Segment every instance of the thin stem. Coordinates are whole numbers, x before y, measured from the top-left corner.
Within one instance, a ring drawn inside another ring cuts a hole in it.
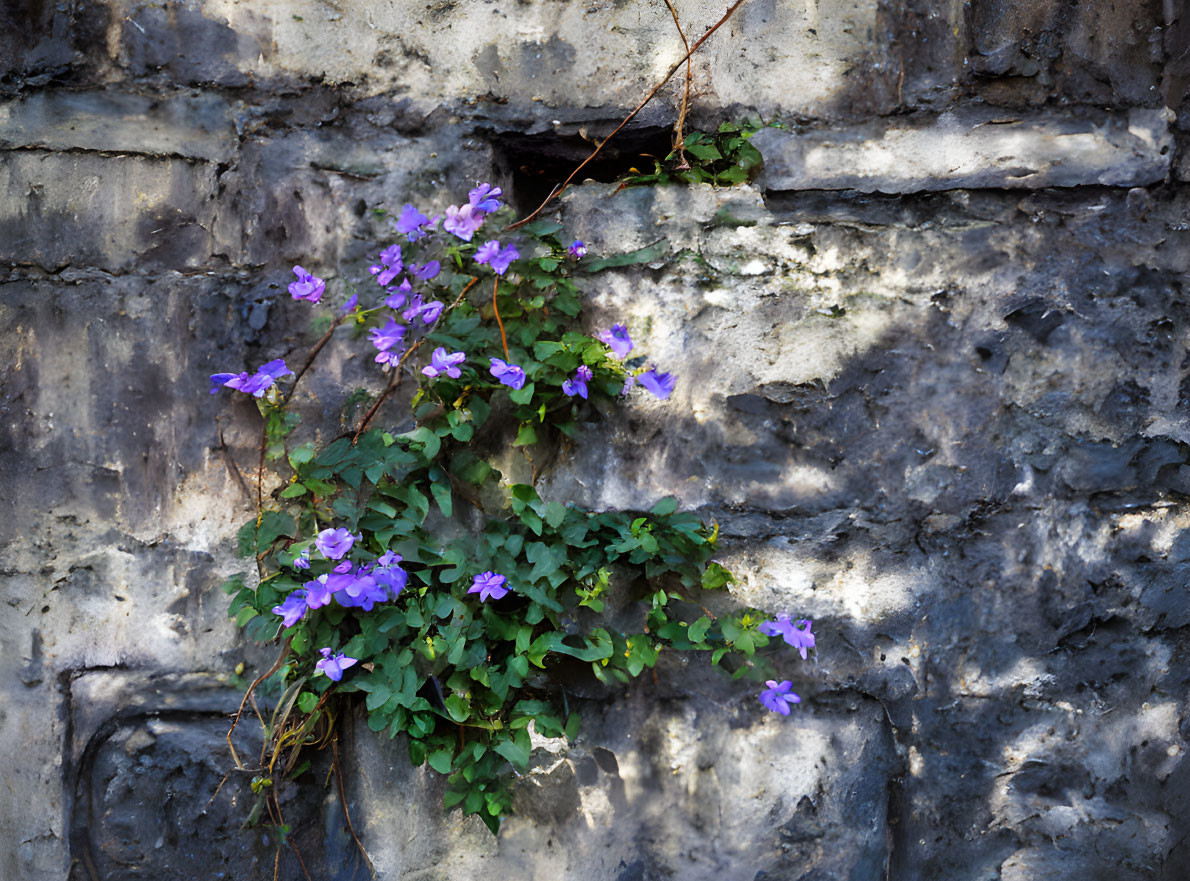
[[[688,110],[692,77],[692,63],[690,57],[690,47],[686,36],[681,26],[676,8],[672,0],[665,0],[679,34],[687,53],[686,60],[686,70],[683,96],[677,121],[674,130],[674,150],[679,154],[679,169],[685,170],[691,168],[684,152],[684,128]]]
[[[357,441],[360,435],[367,427],[379,408],[388,397],[399,385],[404,375],[400,370],[407,359],[420,347],[424,340],[417,340],[401,357],[393,369],[393,373],[387,386],[380,396],[366,414],[355,434],[352,442],[353,446]]]
[[[291,400],[298,383],[311,366],[318,355],[328,342],[339,325],[343,322],[347,315],[339,315],[324,334],[313,347],[302,366],[296,373],[293,384],[289,392],[284,398],[282,403],[286,403]]]
[[[277,659],[271,668],[253,681],[247,690],[235,715],[226,737],[227,744],[238,769],[243,770],[244,766],[240,760],[231,740],[234,731],[238,723],[243,710],[253,692],[257,686],[280,669],[290,650],[293,636],[287,638]]]
[[[540,206],[525,218],[507,227],[505,231],[515,229],[526,224],[538,216],[553,199],[561,195],[581,170],[597,156],[606,144],[628,124],[651,100],[688,58],[720,27],[725,23],[745,0],[736,0],[721,19],[706,32],[699,40],[694,43],[683,57],[676,62],[638,105],[594,150],[585,160],[576,167],[559,188],[554,191]]]
[[[492,302],[495,315],[500,331],[505,360],[509,357],[508,345],[504,326],[499,311],[497,302],[498,284],[498,278],[496,278],[494,288]]]

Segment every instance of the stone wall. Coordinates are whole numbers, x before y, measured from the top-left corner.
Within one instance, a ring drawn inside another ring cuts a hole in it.
[[[348,807],[381,879],[694,879],[1182,879],[1190,875],[1190,509],[1190,315],[1185,298],[1190,259],[1190,14],[1172,0],[806,0],[748,0],[694,60],[693,123],[705,126],[755,113],[786,123],[757,136],[767,168],[752,187],[625,189],[590,180],[564,197],[563,221],[601,257],[657,244],[655,262],[603,272],[586,283],[592,329],[620,317],[680,382],[669,403],[635,400],[615,419],[596,419],[542,474],[543,497],[642,508],[668,493],[721,524],[738,602],[815,618],[819,658],[797,671],[804,703],[788,720],[766,716],[752,693],[688,658],[664,658],[656,677],[621,693],[576,693],[587,725],[569,752],[542,751],[499,838],[440,809],[441,781],[349,719],[340,744]],[[247,779],[232,769],[223,739],[243,681],[271,658],[237,637],[217,584],[233,570],[232,534],[253,507],[229,462],[252,472],[256,431],[252,406],[207,394],[206,374],[302,354],[312,339],[307,310],[283,292],[295,261],[330,279],[334,303],[385,231],[369,208],[412,200],[441,207],[480,178],[500,182],[523,209],[614,125],[682,53],[665,3],[617,0],[27,2],[0,8],[0,342],[0,532],[3,596],[0,734],[10,750],[0,811],[0,878],[28,880],[271,878],[275,842],[241,830]],[[281,804],[312,877],[347,879],[358,869],[335,784],[323,789],[317,782],[288,790]],[[344,338],[302,399],[309,423],[337,429],[340,386],[377,384]],[[664,146],[680,84],[675,78],[596,172],[602,180]],[[692,38],[720,16],[725,5],[677,0]],[[303,877],[288,850],[279,877]]]

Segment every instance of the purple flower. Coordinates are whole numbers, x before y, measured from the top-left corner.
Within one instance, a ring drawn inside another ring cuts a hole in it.
[[[422,306],[419,317],[423,324],[427,326],[435,322],[440,318],[445,307],[443,302],[439,301],[432,301]]]
[[[309,553],[309,548],[304,548],[298,556],[294,558],[291,565],[294,569],[301,570],[307,570],[310,568]]]
[[[317,548],[327,559],[338,560],[342,559],[351,548],[357,538],[345,528],[332,529],[328,528],[318,533],[315,542]]]
[[[790,712],[790,704],[801,703],[801,698],[791,691],[792,684],[790,680],[785,680],[779,683],[774,680],[766,680],[768,688],[762,691],[759,696],[760,701],[767,709],[787,717]]]
[[[658,373],[655,367],[650,367],[650,369],[639,375],[636,379],[642,386],[661,400],[667,399],[674,389],[675,379],[671,373]]]
[[[575,239],[568,248],[568,253],[576,259],[579,259],[586,255],[587,251],[586,245],[580,240]]]
[[[470,241],[478,230],[484,223],[485,215],[483,211],[469,203],[462,206],[449,206],[442,227],[464,241]]]
[[[357,659],[349,657],[342,652],[332,655],[332,650],[328,647],[319,650],[323,657],[315,665],[317,673],[321,673],[334,681],[340,681],[344,670],[357,663]]]
[[[298,280],[289,284],[288,290],[294,300],[306,300],[312,303],[318,303],[325,289],[325,283],[322,279],[309,274],[301,265],[293,266],[293,271]]]
[[[600,333],[598,338],[610,347],[616,358],[623,359],[634,347],[633,343],[624,324],[614,324],[611,329]]]
[[[460,378],[461,370],[457,365],[461,364],[466,360],[465,352],[458,352],[448,353],[446,349],[440,346],[432,352],[431,364],[422,369],[424,375],[433,378],[444,374],[451,378]]]
[[[584,399],[588,399],[588,391],[587,384],[591,379],[593,375],[591,369],[586,365],[580,365],[577,369],[573,380],[567,380],[563,382],[562,387],[563,392],[568,396],[578,395]]]
[[[420,294],[414,294],[410,300],[407,308],[401,313],[405,321],[411,322],[420,315],[424,308],[424,304]]]
[[[468,589],[467,594],[479,593],[481,602],[485,601],[490,598],[499,600],[508,593],[506,577],[490,571],[488,571],[473,577],[473,585]]]
[[[254,375],[243,372],[239,374],[224,373],[211,375],[210,379],[212,384],[211,394],[216,394],[221,387],[231,388],[261,398],[280,376],[292,374],[280,358],[265,364]]]
[[[353,293],[349,299],[339,310],[339,314],[343,315],[349,313],[355,309],[358,303],[358,294]]]
[[[812,621],[805,619],[800,620],[795,624],[787,614],[780,614],[775,620],[763,622],[759,628],[761,633],[768,636],[775,636],[780,635],[789,646],[798,649],[803,660],[807,658],[807,650],[815,647],[815,636],[811,631]]]
[[[308,607],[305,598],[307,593],[303,590],[299,589],[290,593],[282,603],[272,608],[273,613],[282,616],[284,627],[291,627],[303,617]]]
[[[500,187],[493,188],[489,183],[479,183],[476,188],[469,191],[469,202],[477,210],[488,213],[498,210],[500,204],[497,197],[503,194]]]
[[[439,275],[441,270],[441,263],[435,259],[423,265],[411,265],[410,270],[415,277],[423,281],[430,281]]]
[[[622,395],[627,395],[634,386],[636,382],[636,376],[630,373],[626,375],[625,382],[620,394]]]
[[[520,256],[520,252],[511,245],[506,245],[501,248],[500,243],[491,238],[490,242],[484,242],[475,253],[475,263],[488,263],[496,275],[502,275],[507,273],[509,265]]]
[[[380,557],[374,562],[371,574],[377,584],[387,589],[392,599],[396,599],[406,586],[408,577],[407,573],[398,565],[404,559],[390,550]]]
[[[474,256],[475,262],[482,264],[488,264],[499,275],[503,275],[508,269],[510,264],[520,256],[518,251],[511,244],[502,248],[497,240],[489,240],[479,247]]]
[[[474,255],[475,262],[481,264],[486,264],[494,257],[498,255],[500,248],[500,243],[495,240],[489,240],[480,246]]]
[[[401,309],[408,301],[408,296],[412,291],[412,287],[407,277],[405,278],[395,292],[392,292],[385,300],[385,305],[395,310]]]
[[[306,592],[305,601],[309,609],[316,609],[328,604],[332,596],[332,591],[328,583],[329,574],[323,574],[317,578],[306,582],[304,586]]]
[[[401,272],[403,268],[403,263],[401,249],[399,245],[394,244],[382,251],[379,258],[384,267],[376,275],[377,282],[383,287],[387,287]]]
[[[492,356],[491,361],[490,373],[503,384],[517,390],[522,388],[526,380],[526,376],[522,368],[514,364],[509,363]]]
[[[400,216],[396,223],[397,231],[407,236],[413,242],[427,235],[421,228],[431,223],[429,218],[421,213],[411,204],[407,203],[403,208]]]
[[[404,325],[398,324],[391,316],[383,328],[373,328],[370,332],[370,339],[377,350],[383,355],[402,342],[407,329]],[[384,361],[390,360],[386,357]],[[378,361],[382,360],[377,356]]]

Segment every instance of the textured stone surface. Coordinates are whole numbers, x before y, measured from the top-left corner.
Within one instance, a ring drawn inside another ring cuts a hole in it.
[[[862,192],[903,193],[982,188],[1007,189],[1101,185],[1135,187],[1163,181],[1169,175],[1174,145],[1168,127],[1174,113],[1166,109],[1136,110],[1117,116],[1086,112],[1064,118],[1054,113],[1007,115],[1002,111],[978,108],[946,113],[933,120],[886,123],[881,121],[841,131],[790,133],[768,128],[755,135],[755,145],[766,158],[762,184],[770,190],[856,190]]]
[[[563,220],[601,258],[655,245],[653,262],[583,276],[590,330],[625,319],[644,352],[680,378],[669,403],[634,397],[618,415],[590,413],[582,441],[543,462],[542,494],[599,506],[648,506],[667,493],[722,525],[724,555],[742,576],[730,600],[815,616],[821,652],[794,676],[806,701],[787,721],[765,716],[751,691],[686,658],[664,658],[656,676],[621,694],[565,679],[586,723],[573,749],[542,742],[500,837],[440,809],[441,781],[348,717],[340,740],[347,808],[382,878],[682,879],[967,881],[1102,877],[1180,881],[1190,873],[1190,630],[1190,458],[1190,317],[1184,305],[1189,251],[1187,15],[1174,2],[747,2],[696,58],[693,119],[707,126],[757,110],[785,125],[757,136],[770,161],[755,187],[628,189],[590,182],[565,196]],[[303,354],[316,333],[283,288],[296,261],[329,278],[327,303],[340,303],[388,227],[368,209],[412,200],[439,210],[478,179],[492,179],[529,209],[681,53],[664,3],[365,3],[113,0],[0,7],[0,437],[1,738],[11,747],[0,814],[0,877],[29,881],[272,877],[275,842],[238,829],[252,795],[221,741],[244,680],[272,662],[271,651],[240,643],[216,585],[233,570],[233,530],[249,513],[257,431],[252,404],[207,395],[206,374]],[[312,878],[362,877],[324,753],[304,782],[281,793],[285,818]],[[359,415],[339,408],[342,387],[376,389],[375,371],[344,332],[303,387],[304,438],[339,431]],[[603,181],[665,147],[678,79],[592,174]],[[721,14],[721,7],[681,0],[677,8],[692,38]],[[284,849],[279,878],[303,877],[292,850]]]

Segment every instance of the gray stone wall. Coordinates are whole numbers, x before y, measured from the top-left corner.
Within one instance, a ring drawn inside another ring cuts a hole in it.
[[[440,809],[440,781],[349,718],[340,742],[347,807],[381,879],[665,879],[1181,879],[1190,876],[1190,509],[1190,317],[1185,298],[1190,259],[1190,16],[1178,2],[1037,0],[748,0],[694,59],[693,123],[708,125],[754,113],[786,122],[757,136],[767,170],[751,187],[620,190],[593,180],[566,194],[562,219],[600,257],[658,244],[654,263],[607,271],[586,282],[591,328],[620,318],[680,383],[669,403],[635,401],[614,418],[596,419],[542,473],[543,497],[643,508],[668,493],[721,524],[737,602],[814,617],[821,651],[795,678],[805,701],[790,719],[768,718],[752,693],[689,658],[664,658],[656,675],[621,693],[576,692],[587,725],[572,749],[544,744],[499,838]],[[234,570],[233,531],[253,508],[230,463],[251,474],[257,430],[252,406],[207,394],[206,374],[303,354],[313,338],[306,309],[283,291],[295,261],[328,278],[334,303],[385,230],[369,209],[411,199],[441,207],[479,179],[498,181],[526,209],[554,176],[608,131],[682,52],[662,1],[178,2],[12,3],[0,9],[0,527],[3,594],[0,735],[8,746],[0,813],[0,878],[25,880],[272,878],[275,841],[239,830],[249,799],[222,742],[243,683],[272,658],[236,635],[217,584]],[[349,878],[358,867],[326,756],[314,782],[285,791],[281,806],[312,877]],[[309,430],[337,431],[343,384],[376,388],[376,379],[345,336],[302,396]],[[602,177],[664,147],[680,84],[676,78],[620,143]],[[692,38],[723,14],[721,5],[678,0]],[[303,877],[290,850],[278,876]]]

